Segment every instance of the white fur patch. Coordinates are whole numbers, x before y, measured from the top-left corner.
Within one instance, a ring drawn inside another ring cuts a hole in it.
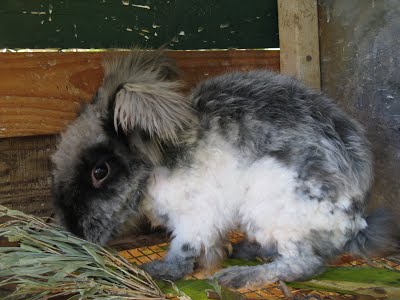
[[[148,187],[148,197],[144,202],[143,210],[155,224],[166,225],[182,243],[188,243],[206,250],[216,246],[221,239],[221,235],[226,235],[229,231],[238,227],[247,233],[248,237],[256,240],[264,246],[276,240],[279,252],[288,254],[295,249],[296,242],[302,241],[313,230],[323,230],[332,231],[332,242],[340,248],[346,242],[345,232],[350,229],[358,230],[366,226],[363,219],[350,220],[342,208],[347,206],[348,199],[344,198],[335,204],[327,201],[320,202],[307,199],[301,199],[299,194],[295,192],[297,173],[270,157],[265,157],[256,161],[246,159],[218,134],[211,133],[201,141],[190,166],[173,170],[162,167],[156,169],[150,179]],[[162,224],[167,220],[167,224]]]

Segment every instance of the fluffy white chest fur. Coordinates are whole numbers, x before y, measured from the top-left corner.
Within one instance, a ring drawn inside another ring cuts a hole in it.
[[[165,225],[183,243],[189,243],[206,251],[220,245],[222,239],[230,230],[239,228],[245,232],[249,239],[255,240],[266,247],[274,243],[278,248],[279,253],[291,256],[293,251],[298,251],[297,243],[308,237],[314,230],[331,232],[334,245],[340,247],[345,243],[345,232],[352,228],[355,232],[365,227],[366,223],[361,217],[350,220],[344,211],[351,203],[344,195],[337,203],[325,201],[319,202],[301,198],[301,194],[296,193],[296,172],[269,156],[253,161],[247,159],[219,135],[213,133],[203,139],[196,151],[190,165],[172,170],[162,167],[156,169],[150,179],[148,187],[148,196],[143,205],[144,212],[155,225]]]

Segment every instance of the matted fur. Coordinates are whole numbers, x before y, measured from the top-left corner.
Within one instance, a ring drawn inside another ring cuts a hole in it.
[[[238,256],[254,255],[273,256],[273,262],[255,267],[232,267],[214,275],[222,284],[233,287],[256,286],[279,280],[300,280],[317,274],[330,259],[345,251],[366,254],[376,251],[396,249],[397,241],[388,226],[392,222],[380,214],[368,217],[363,213],[373,177],[372,155],[362,127],[351,117],[340,110],[332,100],[291,78],[266,71],[240,72],[223,75],[200,83],[188,98],[179,93],[180,84],[173,64],[159,52],[135,51],[110,57],[105,63],[105,79],[94,100],[64,134],[54,157],[53,187],[58,215],[68,229],[92,241],[103,244],[144,215],[155,225],[165,226],[173,235],[167,258],[143,266],[152,276],[167,279],[178,279],[193,271],[196,262],[209,269],[222,260],[223,245],[230,230],[241,229],[246,233],[248,241],[235,248]],[[93,183],[92,169],[105,162],[109,165],[108,176],[101,185]]]

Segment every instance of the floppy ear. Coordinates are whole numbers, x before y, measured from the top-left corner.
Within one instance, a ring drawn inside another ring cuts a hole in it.
[[[165,56],[163,50],[149,51],[138,49],[134,49],[130,51],[113,53],[104,60],[104,66],[105,74],[103,84],[99,91],[99,100],[97,105],[107,108],[116,130],[121,129],[127,134],[139,130],[146,133],[150,138],[156,138],[160,141],[178,143],[178,133],[193,121],[191,107],[188,98],[181,94],[181,84],[178,80],[179,72],[175,65],[173,60]]]
[[[117,93],[115,97],[114,110],[114,126],[116,130],[119,126],[126,133],[138,128],[144,130],[151,138],[155,136],[162,140],[174,143],[178,143],[178,136],[179,132],[190,124],[193,119],[191,109],[187,99],[179,91],[181,85],[175,81],[158,81],[149,83],[125,83]]]

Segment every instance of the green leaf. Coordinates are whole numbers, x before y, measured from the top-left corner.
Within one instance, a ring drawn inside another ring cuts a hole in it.
[[[354,267],[344,268],[337,268],[331,267],[323,274],[309,281],[301,282],[293,282],[287,283],[290,287],[315,290],[325,290],[345,294],[374,295],[382,297],[382,294],[390,296],[388,299],[400,299],[400,272],[398,271],[380,268],[362,267],[358,268]]]
[[[189,280],[181,280],[174,282],[177,288],[192,299],[195,300],[209,300],[205,291],[213,288],[212,284],[207,280],[195,280],[191,279]],[[162,281],[157,281],[156,283],[164,294],[171,294],[177,296],[179,295],[170,282]]]
[[[244,296],[237,292],[233,290],[231,290],[223,286],[219,285],[217,281],[215,280],[214,279],[213,285],[214,289],[220,297],[221,300],[244,300],[246,299]]]
[[[48,279],[49,284],[53,284],[57,282],[58,281],[60,281],[81,267],[82,264],[79,262],[75,263],[71,262],[70,263],[52,276]]]
[[[297,287],[302,288],[317,290],[324,290],[331,291],[344,294],[365,295],[376,297],[381,297],[385,296],[385,299],[400,299],[400,287],[395,287],[383,285],[374,285],[367,283],[354,282],[344,281],[326,281],[312,280],[302,285],[297,285]]]
[[[385,284],[393,286],[400,287],[400,272],[395,270],[391,270],[382,268],[364,267],[350,267],[346,268],[340,267],[332,267],[328,268],[326,272],[319,276],[314,278],[316,280],[334,280],[357,282],[378,284],[377,283]]]
[[[3,211],[5,211],[5,215],[10,216],[26,216],[26,214],[20,211],[16,210],[9,209],[3,206],[0,206],[0,209]]]
[[[86,245],[83,245],[82,248],[86,250],[94,259],[95,261],[103,267],[105,267],[105,262],[103,258],[99,255],[96,253]]]
[[[21,249],[26,250],[30,252],[38,253],[42,253],[43,252],[35,247],[30,246],[24,243],[23,242],[20,246]]]
[[[264,262],[262,262],[254,260],[236,259],[225,259],[222,264],[223,269],[224,268],[232,266],[254,266],[262,264],[264,264]]]
[[[17,235],[7,235],[8,241],[12,243],[13,242],[18,242],[24,237],[20,234],[15,234]]]
[[[20,247],[0,247],[0,253],[6,253],[11,252],[20,251]]]
[[[95,295],[98,291],[99,287],[96,285],[94,286],[88,290],[84,291],[82,294],[83,297],[86,297]]]
[[[68,300],[78,300],[85,299],[81,296],[83,295],[78,294],[73,296],[72,296],[67,299]]]

